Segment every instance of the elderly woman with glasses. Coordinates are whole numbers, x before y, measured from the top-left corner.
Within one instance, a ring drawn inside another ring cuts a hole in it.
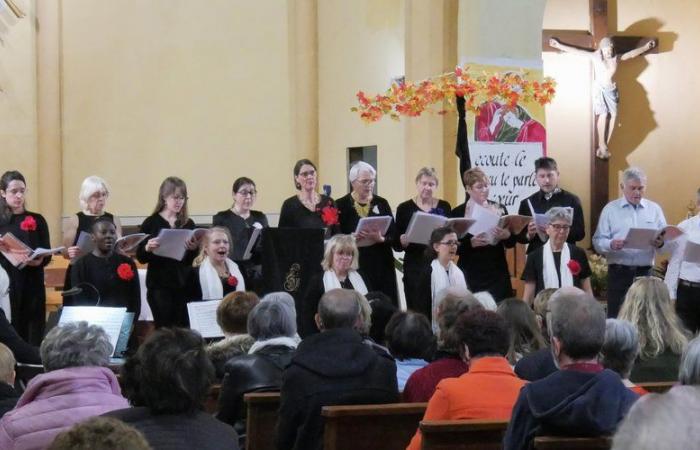
[[[395,235],[395,226],[391,208],[386,199],[374,194],[374,188],[376,181],[376,170],[368,163],[359,161],[350,168],[348,178],[352,186],[352,192],[338,199],[336,203],[340,214],[340,229],[343,234],[354,234],[360,218],[379,216],[389,216],[392,220],[387,232],[384,236],[378,231],[357,233],[356,238],[363,242],[359,249],[359,263],[367,277],[367,282],[376,290],[381,291],[395,301],[398,295],[392,247]]]
[[[561,287],[574,286],[582,289],[588,293],[592,294],[590,279],[591,271],[585,251],[571,243],[566,242],[571,228],[573,217],[573,209],[565,207],[553,207],[546,213],[549,220],[546,230],[548,238],[544,245],[528,255],[526,265],[521,278],[525,283],[523,299],[530,303],[541,290],[548,288],[557,289]]]

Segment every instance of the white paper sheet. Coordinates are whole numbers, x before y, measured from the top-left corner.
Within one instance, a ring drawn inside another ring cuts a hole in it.
[[[418,211],[413,214],[406,231],[406,238],[408,242],[425,245],[429,244],[430,237],[433,230],[444,225],[448,220],[442,216]]]
[[[252,252],[259,237],[262,231],[262,225],[257,222],[253,226],[253,231],[247,245],[243,256],[243,260],[248,260],[252,257]]]
[[[209,338],[224,337],[223,332],[217,322],[216,317],[216,311],[222,299],[217,300],[212,300],[192,302],[187,303],[188,312],[190,323],[190,328],[197,331],[205,338]]]
[[[392,220],[391,216],[374,216],[368,217],[360,218],[355,233],[358,233],[362,231],[367,232],[374,232],[379,231],[382,236],[385,236],[386,232],[387,232]],[[357,246],[361,247],[373,245],[373,241],[361,239],[357,239]]]
[[[654,229],[640,228],[630,228],[624,239],[624,243],[623,248],[645,250],[647,250],[652,247],[652,242],[658,234],[658,230]]]
[[[81,254],[87,254],[92,252],[94,248],[94,243],[92,240],[91,234],[84,231],[81,231],[76,242],[76,246],[80,248]]]
[[[96,325],[101,327],[105,330],[114,349],[117,343],[126,312],[126,307],[109,307],[87,306],[79,306],[75,307],[63,307],[59,323],[61,325],[72,322],[86,321],[91,325]]]
[[[474,204],[471,210],[471,214],[469,219],[476,221],[469,229],[469,233],[475,236],[477,236],[483,233],[490,233],[494,228],[498,226],[500,216],[491,210],[478,204]]]
[[[685,248],[683,256],[682,261],[691,263],[700,264],[700,244],[696,243],[692,241],[687,241]]]
[[[174,259],[180,261],[183,259],[186,251],[186,242],[194,235],[196,239],[200,239],[207,231],[206,229],[196,229],[192,230],[186,229],[171,229],[166,228],[161,229],[157,237],[159,242],[159,247],[153,251],[154,254],[160,256]]]

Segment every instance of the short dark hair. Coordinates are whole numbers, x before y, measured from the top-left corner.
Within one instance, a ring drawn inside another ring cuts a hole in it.
[[[134,450],[152,450],[144,436],[135,428],[115,418],[109,417],[94,417],[79,423],[57,435],[53,442],[47,450],[121,450],[125,449]]]
[[[591,294],[571,293],[565,293],[552,298],[549,303],[550,317],[547,323],[550,337],[558,339],[561,343],[561,352],[575,360],[596,358],[604,343],[606,321],[604,309]]]
[[[371,325],[369,334],[371,339],[377,343],[383,345],[385,344],[385,329],[387,324],[393,315],[397,310],[397,308],[386,294],[380,291],[370,291],[365,296],[369,303],[371,308]]]
[[[433,245],[441,242],[444,237],[449,234],[456,233],[454,229],[450,226],[442,226],[444,227],[439,227],[433,230],[429,240],[429,244],[426,248],[425,252],[427,258],[432,260],[437,257],[437,252],[434,250]]]
[[[217,308],[216,315],[217,322],[224,332],[232,334],[245,334],[247,331],[247,322],[249,313],[259,302],[259,298],[254,292],[248,291],[236,291],[230,293],[225,296]]]
[[[534,163],[536,173],[539,170],[551,170],[558,171],[557,162],[553,158],[549,157],[541,157],[536,159]]]
[[[484,355],[498,355],[505,356],[509,350],[511,337],[511,333],[508,325],[505,319],[499,314],[495,312],[483,309],[476,309],[466,312],[459,316],[455,325],[455,334],[460,337],[461,342],[467,346],[471,357],[475,357]]]
[[[191,413],[201,409],[215,376],[214,368],[206,353],[204,339],[196,331],[179,328],[161,328],[152,333],[133,356],[128,358],[122,369],[122,375],[125,394],[133,406],[145,406],[154,414],[172,414]]]
[[[252,185],[255,189],[256,185],[255,182],[251,179],[247,177],[238,177],[234,182],[232,187],[232,191],[233,193],[237,193],[243,185]]]
[[[402,360],[414,358],[431,359],[435,351],[436,345],[436,339],[432,332],[431,324],[425,315],[414,312],[405,312],[401,311],[394,314],[387,324],[385,331],[387,342],[387,346],[393,356],[397,359]]]

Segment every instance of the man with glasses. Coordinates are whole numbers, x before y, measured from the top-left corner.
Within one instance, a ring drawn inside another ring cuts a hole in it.
[[[662,233],[644,249],[634,249],[626,247],[625,238],[630,228],[661,229],[667,225],[661,206],[651,201],[643,198],[646,186],[646,175],[640,168],[630,167],[623,172],[621,186],[623,196],[607,204],[602,211],[596,231],[593,237],[593,244],[597,252],[606,256],[608,265],[607,287],[608,318],[616,318],[624,300],[627,291],[636,277],[649,275],[654,261],[656,250],[664,245]]]

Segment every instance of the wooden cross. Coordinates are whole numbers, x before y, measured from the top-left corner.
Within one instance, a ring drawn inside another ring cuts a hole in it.
[[[559,38],[564,43],[584,49],[596,49],[601,39],[607,36],[611,37],[617,54],[621,54],[638,47],[653,39],[649,37],[627,36],[615,36],[609,34],[608,25],[608,0],[589,0],[590,30],[543,30],[542,41],[543,51],[558,51],[549,46],[549,39],[553,37]],[[596,128],[595,115],[591,113],[591,139],[590,160],[591,167],[590,182],[591,201],[590,212],[590,224],[591,236],[596,228],[600,213],[609,200],[608,190],[609,178],[609,167],[608,160],[602,160],[596,157],[595,153],[598,146]],[[649,52],[656,52],[659,46],[657,45]]]

